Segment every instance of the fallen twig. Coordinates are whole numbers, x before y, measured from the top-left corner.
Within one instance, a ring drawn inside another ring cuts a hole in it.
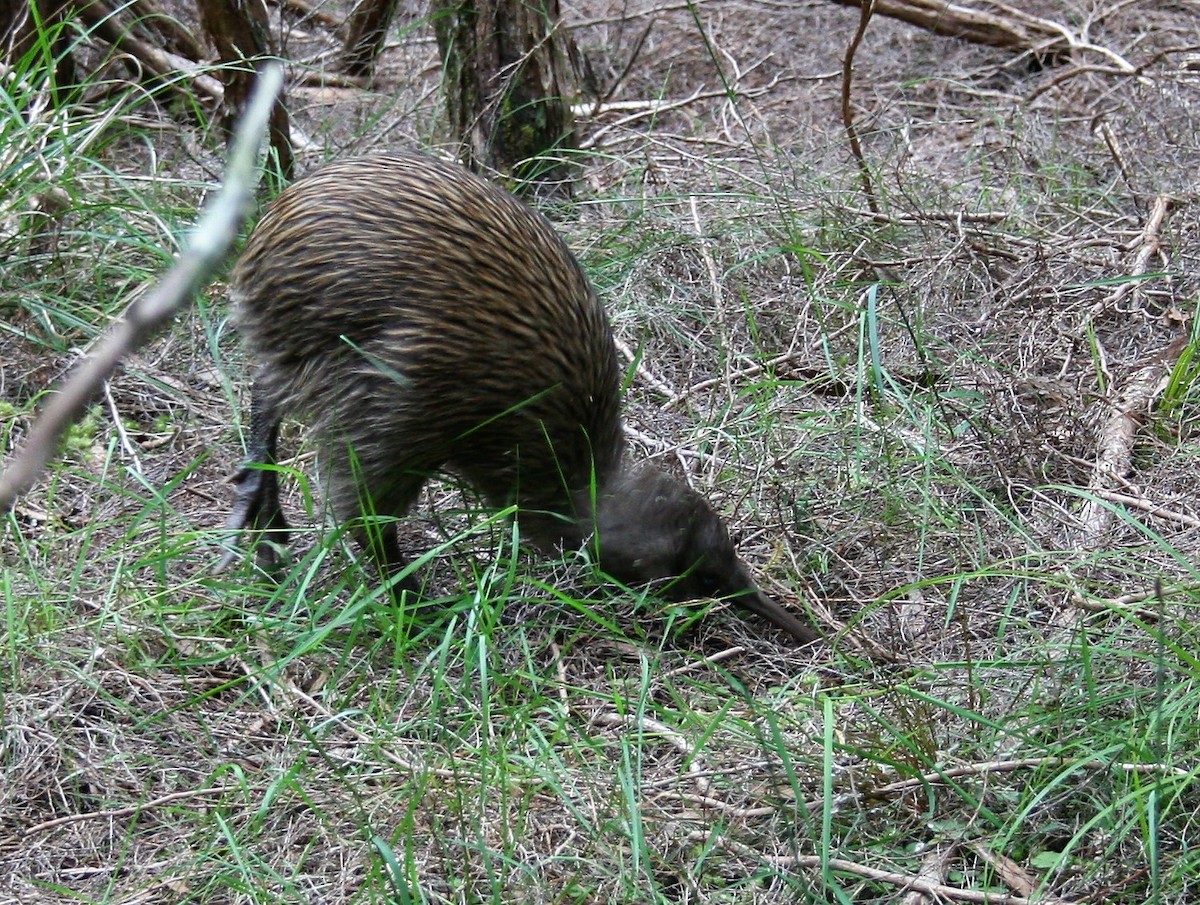
[[[828,870],[877,881],[926,894],[936,901],[946,900],[991,905],[1044,905],[1047,899],[984,892],[953,887],[927,880],[917,876],[882,869],[839,858],[827,858],[823,855],[785,856],[766,855],[748,846],[720,835],[715,841],[723,847],[739,855],[778,867],[791,867],[809,870]],[[711,839],[709,831],[698,831],[688,835],[689,841],[703,841]]]
[[[112,820],[139,814],[149,809],[180,801],[199,797],[218,796],[236,791],[242,787],[233,784],[199,789],[189,789],[166,794],[157,798],[124,807],[64,815],[21,830],[19,838],[27,838],[66,825],[92,820]]]
[[[644,715],[637,716],[608,712],[597,714],[595,721],[598,725],[608,728],[636,728],[645,733],[661,737],[682,754],[687,764],[687,769],[703,799],[711,799],[711,787],[701,758],[695,746],[680,733],[663,723]]]
[[[304,0],[275,0],[275,4],[282,9],[290,10],[298,14],[302,20],[314,20],[331,31],[339,31],[345,23],[342,17],[331,14]]]
[[[1116,503],[1145,512],[1151,516],[1175,522],[1191,528],[1200,527],[1200,519],[1190,515],[1172,510],[1144,498],[1102,489],[1091,491],[1097,496],[1110,502]]]
[[[176,81],[183,74],[197,90],[219,104],[224,99],[224,88],[219,79],[205,73],[201,64],[165,50],[137,37],[118,20],[113,10],[97,0],[81,5],[78,13],[81,19],[100,38],[139,62],[147,71],[169,83]]]
[[[1146,590],[1129,593],[1110,598],[1089,599],[1076,590],[1071,596],[1074,603],[1083,608],[1099,612],[1106,612],[1114,609],[1123,610],[1130,607],[1135,607],[1132,611],[1140,615],[1147,614],[1152,618],[1157,618],[1157,614],[1144,608],[1136,608],[1136,604],[1159,597],[1159,588],[1153,587]],[[1167,587],[1163,592],[1167,597],[1177,593],[1193,597],[1200,589],[1200,584],[1192,583],[1186,583]]]
[[[1129,375],[1123,386],[1113,394],[1109,415],[1102,422],[1097,438],[1097,453],[1088,491],[1090,495],[1085,501],[1079,517],[1080,543],[1087,548],[1094,545],[1112,522],[1113,511],[1103,503],[1100,494],[1125,477],[1132,467],[1132,451],[1138,427],[1142,419],[1150,413],[1156,399],[1166,386],[1174,364],[1187,345],[1188,337],[1182,334],[1167,347]],[[1146,274],[1152,256],[1161,253],[1161,227],[1173,201],[1169,196],[1160,195],[1155,200],[1136,246],[1138,250],[1128,279],[1089,310],[1090,319],[1112,309],[1141,283],[1138,278]]]
[[[941,784],[951,779],[1048,767],[1062,767],[1069,766],[1095,770],[1117,769],[1127,773],[1164,774],[1186,775],[1187,771],[1161,764],[1146,764],[1122,762],[1111,762],[1097,759],[1068,758],[1051,756],[966,764],[879,786],[869,790],[871,796],[890,796],[927,785]]]
[[[957,846],[950,842],[930,846],[922,855],[920,870],[916,877],[919,881],[941,885],[946,877]],[[923,890],[913,889],[903,899],[901,905],[923,905],[935,899]]]
[[[1179,338],[1153,359],[1131,374],[1123,387],[1113,397],[1110,413],[1101,426],[1097,440],[1098,451],[1091,481],[1088,488],[1089,497],[1085,502],[1079,517],[1081,544],[1087,547],[1096,543],[1111,523],[1114,512],[1101,502],[1110,485],[1124,478],[1132,468],[1132,451],[1138,427],[1145,416],[1149,414],[1157,397],[1166,386],[1171,369],[1188,341],[1186,335]]]
[[[1089,316],[1094,318],[1106,310],[1116,306],[1127,295],[1142,284],[1137,278],[1147,274],[1150,260],[1153,256],[1161,251],[1162,246],[1160,233],[1163,221],[1173,202],[1172,197],[1159,195],[1155,199],[1143,230],[1137,241],[1138,252],[1128,275],[1128,279],[1092,307],[1089,312]]]
[[[749,365],[724,377],[709,378],[692,385],[667,399],[663,406],[664,409],[670,409],[688,397],[702,390],[723,382],[727,379],[732,383],[757,376],[763,372],[767,372],[809,354],[824,342],[831,341],[857,326],[856,322],[852,321],[826,336],[818,336],[811,341],[808,349],[794,350],[784,353],[764,362]]]
[[[936,0],[874,0],[874,12],[918,26],[933,33],[985,45],[1039,51],[1043,53],[1063,52],[1070,47],[1071,43],[1065,29],[1027,15],[1010,11],[996,4],[1007,15],[986,12]],[[860,0],[832,0],[840,5],[860,8]]]
[[[982,860],[987,863],[1006,886],[1017,891],[1023,895],[1030,896],[1034,895],[1040,885],[1037,878],[1008,856],[991,850],[988,846],[978,841],[968,843],[969,848]],[[1062,905],[1068,901],[1058,897],[1048,895],[1037,899],[1043,905]]]
[[[642,119],[658,116],[671,110],[678,109],[699,101],[730,97],[725,89],[707,90],[699,88],[690,95],[682,99],[626,102],[609,102],[599,107],[589,104],[572,106],[572,114],[581,117],[585,116],[594,118],[607,111],[634,110],[630,114],[596,129],[585,142],[580,143],[580,150],[589,150],[601,146],[601,139],[608,133]],[[774,86],[774,81],[769,85],[754,89],[744,89],[737,92],[739,97],[756,97],[767,92]]]

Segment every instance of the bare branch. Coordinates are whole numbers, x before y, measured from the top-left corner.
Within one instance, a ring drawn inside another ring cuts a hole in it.
[[[257,158],[275,98],[282,85],[282,67],[271,63],[262,70],[259,85],[238,130],[231,151],[224,184],[205,209],[177,261],[155,287],[132,302],[122,317],[114,323],[92,352],[48,401],[22,446],[0,477],[0,513],[10,510],[18,497],[30,489],[53,454],[62,434],[92,400],[124,356],[143,343],[189,299],[222,262],[236,236],[258,178]]]
[[[1013,13],[1008,15],[985,12],[937,0],[875,0],[872,4],[874,12],[918,26],[936,34],[957,38],[980,44],[1046,52],[1065,51],[1070,43],[1064,29],[1032,17]],[[867,5],[857,0],[833,0],[836,4],[858,8]]]
[[[854,56],[864,36],[877,0],[862,0],[860,18],[857,30],[848,47],[843,62],[841,101],[842,118],[849,145],[859,170],[865,197],[872,214],[879,215],[879,209],[871,179],[870,170],[863,154],[852,110],[852,81]]]

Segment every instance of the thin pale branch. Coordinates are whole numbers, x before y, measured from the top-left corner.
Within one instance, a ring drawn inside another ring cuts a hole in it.
[[[212,274],[223,261],[236,236],[260,173],[257,163],[271,109],[282,84],[282,67],[271,63],[263,69],[258,86],[235,136],[223,185],[204,211],[174,265],[152,290],[138,297],[109,329],[91,353],[46,404],[22,446],[0,477],[0,513],[10,510],[18,497],[31,488],[53,454],[66,428],[77,419],[115,369],[120,360],[166,323]]]

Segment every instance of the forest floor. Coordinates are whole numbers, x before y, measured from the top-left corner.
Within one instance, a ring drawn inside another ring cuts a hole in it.
[[[805,648],[725,603],[674,606],[592,585],[579,559],[516,551],[508,524],[450,483],[432,485],[403,528],[405,547],[435,552],[428,565],[441,606],[401,611],[323,516],[302,424],[285,429],[285,507],[297,529],[289,568],[276,584],[243,569],[216,576],[233,474],[244,451],[248,371],[220,280],[112,379],[45,479],[15,507],[0,542],[0,902],[296,902],[693,903],[844,902],[1196,902],[1200,868],[1200,503],[1200,359],[1200,38],[1196,0],[1021,4],[1074,41],[1062,55],[975,45],[875,15],[855,56],[849,102],[863,157],[852,155],[843,118],[843,61],[860,13],[823,0],[625,4],[586,0],[562,5],[592,83],[577,109],[580,177],[570,202],[547,208],[607,304],[628,370],[627,422],[636,451],[686,475],[728,519],[742,554],[769,593],[812,619],[828,640]],[[78,54],[96,76],[82,103],[59,111],[45,91],[10,78],[0,130],[0,446],[7,454],[27,432],[41,395],[121,309],[167,267],[223,165],[219,129],[197,126],[186,106],[138,88],[125,64],[85,39]],[[340,45],[328,26],[272,9],[285,57],[300,172],[348,155],[398,148],[445,149],[436,48],[423,7],[405,0],[372,85],[319,84]],[[42,219],[24,212],[49,198],[62,200]]]

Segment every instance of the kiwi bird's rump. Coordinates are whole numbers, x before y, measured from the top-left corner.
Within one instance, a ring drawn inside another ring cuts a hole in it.
[[[340,447],[350,444],[362,484],[377,491],[392,483],[397,471],[429,474],[445,466],[463,475],[494,504],[508,503],[513,494],[530,510],[568,511],[575,502],[567,498],[616,469],[623,448],[619,417],[619,368],[606,314],[571,252],[544,218],[498,188],[458,167],[416,154],[335,162],[290,187],[274,203],[253,234],[231,278],[241,326],[257,352],[263,387],[279,408],[312,418],[323,452],[341,457]],[[411,501],[388,502],[386,490],[375,502],[389,512]]]

